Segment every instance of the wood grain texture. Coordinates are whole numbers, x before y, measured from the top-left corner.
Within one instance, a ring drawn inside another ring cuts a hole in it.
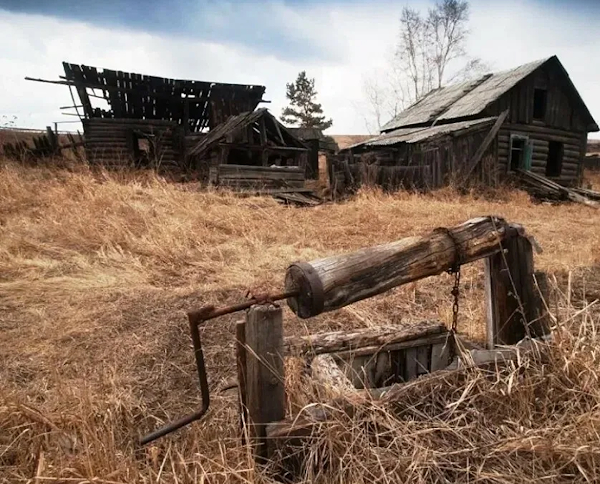
[[[285,417],[285,390],[284,381],[282,308],[272,305],[267,306],[254,306],[248,310],[246,323],[247,371],[246,389],[247,393],[247,404],[249,419],[249,436],[254,447],[257,461],[261,462],[267,457],[266,424],[281,420]]]
[[[349,253],[317,260],[309,263],[314,275],[302,277],[302,270],[298,271],[298,265],[293,264],[287,269],[285,290],[300,290],[299,296],[288,299],[288,303],[294,312],[304,319],[320,313],[338,309],[354,302],[383,293],[395,287],[449,270],[456,263],[465,264],[490,255],[500,250],[500,242],[512,233],[510,225],[499,217],[479,217],[449,229],[438,229],[424,236],[409,237],[398,241]],[[319,291],[306,290],[314,286],[320,284]],[[323,301],[317,301],[317,292],[322,292]]]
[[[298,355],[334,353],[346,352],[355,353],[362,348],[376,349],[403,342],[425,337],[431,335],[441,334],[447,331],[444,323],[433,321],[424,321],[415,324],[397,327],[381,327],[358,330],[349,332],[344,331],[315,334],[304,336],[287,337],[284,341],[284,350],[287,355]]]

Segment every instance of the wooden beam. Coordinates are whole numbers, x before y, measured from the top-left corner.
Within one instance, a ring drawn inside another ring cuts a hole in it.
[[[485,152],[491,143],[498,133],[502,125],[506,119],[509,113],[509,110],[504,110],[500,115],[478,148],[473,157],[470,161],[466,170],[463,175],[463,179],[466,180],[471,174],[480,162]]]
[[[287,355],[301,355],[312,354],[317,355],[321,354],[347,352],[354,353],[362,348],[377,349],[403,342],[413,340],[431,335],[439,335],[446,331],[444,323],[433,321],[424,321],[416,324],[399,326],[390,326],[355,330],[313,334],[306,336],[287,337],[284,341],[284,349]]]
[[[437,229],[427,235],[411,237],[379,246],[367,248],[351,253],[320,259],[309,263],[303,262],[292,264],[287,270],[285,282],[286,291],[299,291],[299,295],[288,299],[291,309],[303,319],[343,307],[354,302],[383,293],[395,287],[430,276],[441,274],[457,264],[465,264],[496,253],[501,249],[500,242],[509,236],[516,235],[519,229],[496,217],[479,217],[449,229]]]
[[[285,397],[283,351],[283,332],[282,309],[275,305],[254,306],[248,310],[245,333],[247,350],[247,374],[246,385],[249,422],[249,436],[255,450],[256,462],[263,463],[268,456],[266,437],[266,425],[284,419],[285,415]]]
[[[321,398],[325,397],[334,398],[350,393],[356,392],[357,390],[341,369],[334,357],[330,354],[321,354],[312,359],[310,366],[312,378],[319,390]]]

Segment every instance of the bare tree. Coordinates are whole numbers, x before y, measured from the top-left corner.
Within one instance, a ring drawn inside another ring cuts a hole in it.
[[[374,82],[371,78],[364,82],[363,89],[371,115],[375,117],[377,126],[381,126],[383,116],[393,117],[402,109],[420,99],[433,89],[443,87],[447,81],[455,82],[472,78],[481,75],[487,67],[480,59],[468,57],[465,46],[468,37],[469,5],[468,0],[439,0],[433,7],[429,9],[426,16],[419,11],[408,7],[403,8],[400,18],[400,26],[399,35],[393,58],[388,68],[387,82]]]

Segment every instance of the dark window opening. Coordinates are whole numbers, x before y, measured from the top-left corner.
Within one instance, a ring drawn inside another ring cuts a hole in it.
[[[513,171],[518,169],[523,168],[524,162],[524,156],[526,139],[522,138],[512,138],[511,141],[510,166],[510,170]]]
[[[551,177],[557,177],[561,175],[562,168],[563,154],[563,143],[554,141],[550,141],[546,167],[546,176]]]
[[[534,89],[534,97],[533,114],[533,118],[539,120],[544,120],[546,112],[547,96],[547,91],[544,89]]]

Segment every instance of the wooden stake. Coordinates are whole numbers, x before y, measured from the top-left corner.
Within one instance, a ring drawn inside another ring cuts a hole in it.
[[[239,399],[240,422],[242,445],[245,445],[246,427],[248,421],[247,398],[247,391],[246,387],[247,377],[247,362],[246,339],[246,320],[241,320],[236,323],[236,349],[237,371],[238,377]]]
[[[543,314],[539,292],[535,286],[532,245],[526,237],[519,236],[502,243],[505,251],[489,257],[485,264],[487,330],[488,348],[492,349],[497,345],[510,345],[515,344],[526,336],[539,337],[548,333],[547,322],[542,318]]]
[[[255,448],[256,463],[264,463],[267,457],[266,432],[266,425],[284,419],[285,415],[285,397],[283,351],[283,332],[282,311],[280,307],[272,305],[251,307],[247,313],[246,328],[245,332],[247,352],[246,358],[247,366],[247,374],[246,385],[248,414],[250,423],[249,430],[250,439]]]

